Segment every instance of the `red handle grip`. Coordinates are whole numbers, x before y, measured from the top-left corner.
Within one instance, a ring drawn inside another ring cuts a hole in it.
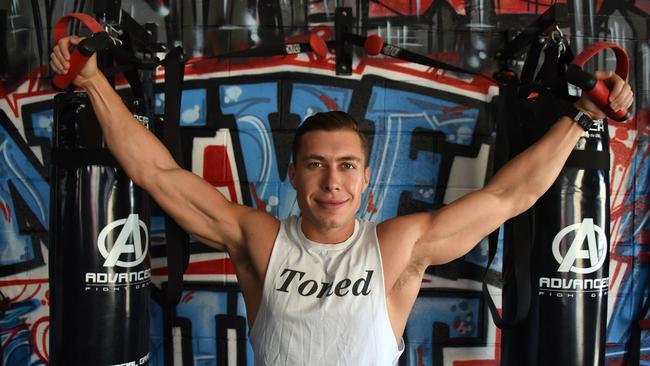
[[[52,80],[53,86],[60,90],[66,90],[72,82],[83,68],[92,54],[86,55],[82,54],[77,47],[72,50],[70,57],[70,67],[67,73],[63,75],[55,75]],[[69,23],[74,19],[78,20],[94,33],[103,32],[103,27],[93,18],[87,14],[79,13],[71,13],[61,17],[55,25],[53,30],[54,42],[57,43],[62,38],[66,36]]]
[[[629,72],[629,59],[625,50],[616,44],[609,42],[598,42],[587,48],[577,56],[571,63],[582,68],[586,62],[598,53],[605,49],[612,49],[616,57],[616,74],[620,76],[623,80],[627,80]],[[580,85],[575,84],[582,88],[593,102],[597,104],[600,109],[610,118],[620,122],[628,120],[631,116],[631,112],[624,110],[613,111],[609,106],[609,100],[610,90],[602,81],[593,79],[592,83],[595,84],[592,89],[587,89]]]
[[[309,39],[309,44],[312,50],[317,56],[320,60],[326,57],[328,50],[327,45],[323,38],[319,36],[316,32],[311,32]]]
[[[587,92],[588,97],[598,105],[598,106],[607,116],[616,121],[622,122],[627,120],[631,117],[631,113],[627,110],[623,110],[613,111],[609,106],[609,99],[610,91],[608,87],[601,81],[597,80],[595,87]]]
[[[384,41],[380,36],[376,35],[371,35],[369,36],[368,36],[364,44],[365,49],[368,54],[373,56],[378,55],[381,51],[383,47],[384,43]]]
[[[58,74],[53,77],[52,82],[53,86],[59,90],[63,90],[67,89],[72,82],[78,75],[88,61],[90,57],[84,55],[80,52],[78,48],[74,48],[70,55],[70,67],[67,73],[62,75]]]

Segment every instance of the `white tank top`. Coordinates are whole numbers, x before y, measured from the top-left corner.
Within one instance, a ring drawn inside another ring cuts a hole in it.
[[[395,366],[404,348],[397,345],[388,316],[384,286],[383,271],[375,224],[367,221],[356,221],[353,235],[341,244],[322,244],[306,239],[300,227],[300,218],[292,216],[282,222],[273,248],[265,278],[262,300],[250,337],[255,356],[255,366],[339,365],[360,366]]]

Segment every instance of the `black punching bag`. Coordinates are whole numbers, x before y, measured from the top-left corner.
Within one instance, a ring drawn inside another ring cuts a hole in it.
[[[591,129],[583,134],[557,179],[543,197],[534,205],[532,218],[533,226],[531,261],[530,267],[532,294],[529,314],[522,322],[503,331],[502,347],[503,365],[523,365],[534,366],[561,365],[565,366],[604,365],[606,332],[609,253],[609,143],[606,121],[597,121]],[[504,301],[512,297],[511,290],[504,287]],[[529,245],[516,242],[504,245]]]
[[[51,189],[50,249],[49,253],[51,297],[50,364],[57,366],[72,366],[147,365],[149,357],[149,334],[150,268],[148,223],[149,219],[149,206],[145,193],[128,178],[104,145],[100,128],[86,94],[60,94],[55,97]],[[147,122],[141,101],[133,100],[125,103],[141,122]]]
[[[609,255],[609,143],[606,121],[598,122],[581,138],[557,180],[536,206],[536,231],[533,258],[538,258],[533,264],[533,290],[531,314],[537,314],[538,340],[537,365],[604,365],[606,332]]]

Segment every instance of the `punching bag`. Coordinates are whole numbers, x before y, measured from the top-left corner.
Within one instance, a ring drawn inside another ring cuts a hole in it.
[[[531,231],[531,243],[513,242],[505,246],[531,245],[530,276],[531,294],[529,315],[521,322],[503,330],[502,351],[504,365],[564,365],[568,366],[591,365],[604,365],[607,310],[609,238],[609,143],[606,120],[595,122],[591,129],[583,134],[553,185],[537,202],[530,213]],[[504,285],[504,315],[512,307],[513,287]],[[548,116],[549,106],[538,105],[531,115]],[[548,120],[554,121],[562,115],[557,113]]]
[[[503,365],[605,365],[605,357],[607,322],[607,297],[609,286],[609,170],[610,164],[608,126],[606,119],[595,122],[579,139],[556,181],[528,213],[531,224],[528,231],[533,233],[530,240],[512,240],[504,243],[504,253],[517,252],[517,248],[531,246],[530,261],[530,310],[526,317],[504,329],[502,337]],[[585,63],[603,50],[611,49],[616,57],[616,74],[626,81],[629,70],[629,61],[624,49],[614,43],[598,42],[586,48],[566,66],[556,54],[547,55],[537,75],[538,80],[559,94],[567,80],[577,87],[613,121],[625,121],[631,117],[631,111],[625,110],[614,111],[608,107],[609,89],[604,83],[582,69]],[[522,104],[529,109],[524,115],[534,123],[522,128],[524,135],[533,136],[527,144],[532,144],[551,123],[566,114],[569,101],[556,97],[549,100],[543,91],[538,97]],[[511,284],[505,283],[503,293],[503,314],[512,311],[515,298],[522,299]],[[516,261],[509,261],[516,272],[521,272],[521,265]]]
[[[57,366],[78,366],[149,365],[149,334],[150,268],[148,223],[149,219],[148,197],[124,173],[104,144],[99,125],[86,94],[66,94],[55,96],[51,188],[50,249],[49,253],[51,301],[50,364]],[[141,123],[149,121],[143,114],[143,103],[138,100],[124,101]]]
[[[533,293],[531,307],[532,323],[537,328],[538,338],[537,362],[529,364],[544,365],[604,365],[606,331],[609,255],[609,145],[606,121],[597,123],[581,138],[557,180],[536,206],[535,224],[536,230],[532,257],[539,259],[532,262],[533,280]]]

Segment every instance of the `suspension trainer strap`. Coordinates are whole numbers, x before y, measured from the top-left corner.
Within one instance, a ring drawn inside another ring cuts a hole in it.
[[[170,216],[166,214],[165,221],[166,249],[168,272],[168,280],[165,293],[165,315],[163,319],[164,326],[163,330],[164,346],[165,353],[164,358],[165,365],[171,365],[173,361],[173,329],[175,325],[176,306],[180,300],[183,287],[183,275],[189,262],[189,236]],[[163,123],[162,141],[179,166],[183,166],[180,133],[180,116],[182,89],[182,83],[184,75],[184,64],[182,60],[183,54],[181,47],[176,47],[169,52],[162,63],[165,68],[165,79],[164,89],[165,101]]]
[[[530,305],[530,275],[531,229],[530,210],[504,223],[504,242],[511,242],[515,244],[510,248],[513,261],[517,297],[515,315],[513,316],[500,315],[487,287],[487,273],[496,255],[498,245],[499,229],[489,235],[488,262],[482,286],[483,293],[494,322],[499,328],[506,329],[522,321],[527,316]],[[518,106],[519,99],[518,80],[514,74],[509,81],[500,85],[500,90],[498,99],[497,122],[497,134],[494,167],[495,172],[514,156],[523,150],[523,140],[521,124],[518,107],[513,110],[513,105]],[[506,273],[506,266],[504,261],[504,273]],[[504,245],[504,257],[506,249]]]

